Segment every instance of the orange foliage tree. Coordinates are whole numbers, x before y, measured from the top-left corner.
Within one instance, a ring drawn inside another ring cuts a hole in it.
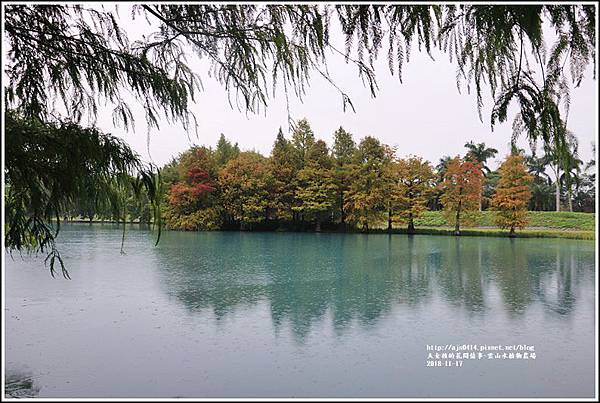
[[[495,194],[492,200],[492,206],[497,211],[496,224],[503,229],[510,228],[510,236],[514,236],[515,232],[515,228],[523,228],[528,224],[527,215],[527,208],[531,195],[531,191],[530,186],[532,182],[533,178],[528,172],[524,157],[519,154],[513,154],[508,156],[499,168],[500,178],[497,185]]]
[[[455,235],[460,235],[460,222],[462,214],[478,210],[479,206],[479,198],[481,193],[483,181],[483,174],[480,163],[464,160],[457,156],[451,160],[448,164],[441,187],[443,193],[441,197],[441,202],[448,219],[454,219]]]
[[[200,208],[205,196],[215,191],[215,183],[211,177],[209,157],[204,149],[198,148],[188,155],[179,168],[179,176],[182,180],[175,183],[171,186],[169,194],[169,203],[171,208],[175,211],[181,214],[189,214]]]
[[[203,147],[195,147],[183,153],[179,158],[175,169],[171,173],[172,181],[168,193],[168,203],[163,210],[163,217],[167,228],[183,230],[205,230],[218,228],[220,224],[219,211],[215,207],[217,196],[216,166],[210,149]]]

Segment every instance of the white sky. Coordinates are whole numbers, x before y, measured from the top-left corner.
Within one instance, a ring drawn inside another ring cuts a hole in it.
[[[435,62],[424,53],[419,53],[415,43],[409,64],[405,62],[402,85],[396,75],[392,76],[387,66],[387,52],[382,50],[376,69],[379,91],[376,98],[371,98],[369,89],[362,84],[355,66],[345,63],[342,56],[331,53],[329,60],[329,71],[338,85],[349,94],[356,109],[356,114],[349,107],[344,113],[340,93],[316,72],[312,76],[310,84],[302,103],[292,95],[289,102],[293,119],[307,118],[317,138],[323,139],[331,146],[334,132],[340,125],[353,134],[356,142],[366,135],[374,136],[384,143],[397,147],[397,155],[401,157],[411,154],[419,155],[435,164],[444,155],[465,154],[464,143],[468,141],[482,142],[499,150],[497,157],[488,164],[493,168],[508,153],[515,107],[508,121],[497,126],[492,133],[490,126],[490,114],[493,104],[491,97],[484,98],[483,123],[478,118],[475,94],[459,93],[456,87],[456,64],[450,64],[447,54],[435,53]],[[221,132],[232,142],[237,142],[242,150],[254,149],[268,156],[280,125],[289,139],[285,98],[281,90],[275,99],[270,99],[268,108],[259,114],[244,113],[230,107],[224,87],[207,75],[208,63],[200,60],[192,66],[201,77],[204,87],[192,109],[199,121],[198,138],[192,133],[187,133],[178,125],[161,124],[160,129],[151,131],[149,146],[143,114],[136,113],[136,130],[128,132],[113,127],[111,113],[99,113],[97,125],[103,130],[123,137],[144,159],[162,165],[194,144],[214,146]],[[591,65],[580,87],[572,89],[569,128],[577,135],[580,146],[580,156],[585,162],[592,157],[591,142],[595,140],[597,102],[596,93],[597,81],[592,80]],[[138,35],[144,32],[146,23],[138,17],[135,22],[126,24],[131,35]],[[343,49],[343,39],[339,33],[332,32],[331,40],[340,44],[339,49]],[[129,19],[131,13],[125,8],[119,8],[121,19]],[[529,151],[527,140],[523,138],[518,144]]]

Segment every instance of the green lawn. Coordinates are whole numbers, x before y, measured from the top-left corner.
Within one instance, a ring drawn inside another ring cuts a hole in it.
[[[515,237],[522,238],[563,238],[572,239],[595,240],[595,231],[589,231],[567,230],[545,229],[531,230],[525,229],[516,231]],[[461,229],[461,236],[482,236],[505,237],[509,237],[509,231],[496,228],[472,228]],[[454,235],[453,229],[446,227],[417,227],[414,234],[431,235]],[[405,228],[393,229],[393,233],[407,233]],[[387,231],[381,228],[370,231],[376,233],[386,233]]]
[[[532,228],[543,228],[568,230],[591,231],[595,231],[595,213],[547,212],[532,211],[528,213],[529,223],[527,227]],[[416,227],[430,227],[449,226],[442,212],[438,211],[428,211],[423,214],[423,216],[415,221]],[[478,214],[469,225],[464,225],[465,228],[470,227],[496,227],[494,222],[495,212],[491,211],[484,211]]]
[[[517,230],[517,237],[553,237],[583,239],[595,239],[595,213],[549,212],[528,212],[529,222],[528,226],[522,230]],[[495,211],[484,211],[475,213],[470,222],[461,224],[461,234],[466,235],[489,236],[508,236],[508,231],[498,228],[494,221]],[[418,233],[425,234],[452,234],[453,230],[441,211],[427,211],[419,218],[414,221]],[[387,222],[382,222],[374,227],[376,231],[381,231],[387,228]],[[401,224],[394,224],[394,232],[404,232],[406,227]]]

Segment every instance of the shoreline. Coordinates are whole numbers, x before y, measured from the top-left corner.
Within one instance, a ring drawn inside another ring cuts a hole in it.
[[[525,229],[516,231],[513,238],[555,238],[589,240],[595,240],[595,231],[589,231],[573,229],[565,229],[545,227],[526,227]],[[307,230],[303,231],[290,229],[258,230],[220,229],[211,231],[240,232],[286,232],[309,233],[339,233],[358,234],[362,233],[369,234],[401,234],[410,235],[406,228],[394,228],[390,231],[385,228],[372,228],[366,233],[358,229],[348,229],[347,231],[324,229],[320,232]],[[497,227],[483,226],[466,226],[460,229],[460,236],[505,237],[511,237],[508,230],[504,230]],[[424,226],[417,227],[412,235],[431,235],[454,236],[454,228],[450,226]],[[115,225],[120,226],[122,222],[113,221],[89,220],[74,219],[72,220],[63,220],[62,223],[67,224],[98,224]],[[152,223],[128,222],[128,225],[152,226]],[[203,231],[189,231],[163,228],[167,231],[189,232],[205,232]]]

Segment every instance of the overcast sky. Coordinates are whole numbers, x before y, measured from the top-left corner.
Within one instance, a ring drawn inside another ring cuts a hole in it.
[[[414,46],[410,62],[404,66],[403,83],[389,73],[386,51],[381,52],[376,71],[379,87],[377,98],[371,98],[369,89],[362,85],[355,66],[346,64],[342,56],[331,54],[329,60],[329,70],[337,84],[350,95],[356,110],[347,109],[344,113],[340,93],[317,73],[312,75],[311,84],[302,102],[295,98],[290,98],[291,114],[294,119],[307,118],[316,136],[331,145],[335,129],[341,125],[352,134],[357,142],[364,136],[371,135],[390,145],[397,147],[397,155],[401,157],[411,154],[420,155],[435,165],[443,155],[465,154],[464,143],[468,141],[483,142],[501,151],[490,164],[493,169],[508,152],[515,107],[507,122],[498,125],[492,133],[490,126],[490,113],[493,105],[490,96],[484,100],[483,122],[478,119],[475,94],[459,93],[456,86],[456,65],[450,63],[446,54],[434,53],[435,61]],[[121,136],[146,159],[161,165],[194,144],[214,146],[221,132],[233,142],[237,142],[242,150],[254,149],[268,156],[279,127],[283,128],[285,134],[289,138],[285,100],[281,91],[275,99],[270,99],[268,108],[259,114],[247,114],[230,107],[224,87],[207,76],[208,64],[202,61],[192,65],[203,81],[204,90],[198,94],[196,103],[192,108],[199,122],[198,136],[184,132],[180,126],[163,123],[159,130],[152,131],[147,147],[147,134],[142,114],[136,119],[136,131],[126,133],[113,127],[110,114],[99,115],[98,126],[107,131]],[[569,128],[577,135],[580,145],[580,155],[585,162],[592,156],[591,143],[595,137],[597,103],[596,90],[597,81],[592,80],[590,67],[580,87],[572,89]],[[144,22],[137,18],[134,24],[127,24],[132,35],[144,32]],[[343,44],[341,33],[333,31],[331,40]],[[529,152],[528,142],[524,138],[518,143]],[[129,18],[130,13],[120,8],[121,18]]]

